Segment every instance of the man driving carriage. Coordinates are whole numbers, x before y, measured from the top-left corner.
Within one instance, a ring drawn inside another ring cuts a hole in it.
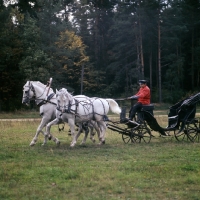
[[[129,116],[128,120],[131,120],[132,121],[134,117],[134,121],[135,119],[135,115],[142,107],[142,105],[146,105],[150,104],[150,100],[151,96],[150,93],[150,89],[147,85],[147,81],[145,80],[139,80],[140,89],[139,90],[136,94],[130,97],[127,98],[130,99],[134,99],[136,100],[137,98],[137,103],[133,105],[129,112]]]

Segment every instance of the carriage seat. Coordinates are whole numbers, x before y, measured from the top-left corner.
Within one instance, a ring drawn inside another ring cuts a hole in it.
[[[144,110],[147,111],[153,115],[154,106],[153,104],[150,104],[146,105],[142,105],[141,111],[138,111],[137,114],[138,119],[143,119],[144,119],[142,111]],[[127,122],[128,120],[126,117],[126,107],[124,107],[123,106],[122,111],[120,114],[120,121],[123,123]],[[139,121],[141,120],[137,120]]]
[[[137,119],[138,123],[140,121],[146,120],[144,115],[143,111],[147,111],[148,112],[153,116],[154,116],[153,112],[154,108],[154,105],[153,104],[149,104],[147,105],[142,105],[142,106],[141,110],[137,112]]]
[[[153,116],[154,104],[149,104],[147,105],[142,105],[141,111],[145,110],[143,111],[147,111],[150,112]],[[139,114],[140,112],[140,111],[138,112]]]

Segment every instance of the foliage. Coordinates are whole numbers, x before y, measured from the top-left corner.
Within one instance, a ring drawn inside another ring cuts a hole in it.
[[[20,94],[16,91],[20,91],[21,89],[22,74],[19,72],[19,68],[18,64],[20,61],[22,53],[22,43],[20,39],[20,29],[13,23],[12,18],[14,16],[18,16],[19,20],[21,16],[16,9],[9,8],[7,9],[1,9],[0,12],[0,44],[1,42],[0,49],[0,78],[1,82],[0,91],[0,110],[6,110],[4,111],[13,110],[20,107],[21,106],[19,102]]]
[[[63,83],[64,84],[71,87],[75,86],[73,85],[79,86],[82,66],[86,65],[89,61],[89,57],[85,55],[85,50],[86,46],[83,43],[80,37],[76,35],[73,31],[68,31],[68,30],[64,32],[61,32],[59,37],[57,41],[55,43],[57,48],[57,52],[54,55],[54,60],[55,60],[59,63],[60,67],[60,69],[55,69],[57,73],[62,74],[63,78],[64,78]],[[76,87],[74,87],[75,91],[80,90]]]
[[[188,91],[198,91],[200,84],[199,52],[200,46],[199,24],[200,18],[200,4],[198,0],[191,1],[187,0],[159,1],[155,0],[121,1],[115,0],[111,1],[87,0],[82,1],[60,0],[46,0],[28,1],[21,0],[6,4],[0,3],[0,40],[1,44],[0,51],[0,75],[1,79],[0,96],[0,110],[13,110],[21,106],[21,89],[27,79],[38,80],[45,82],[53,76],[53,88],[68,87],[77,94],[80,94],[80,86],[83,85],[83,93],[90,96],[113,97],[128,96],[135,92],[138,79],[147,79],[151,88],[153,101],[158,102],[162,93],[162,101],[170,103],[176,101],[186,95]]]
[[[20,69],[25,76],[27,80],[37,80],[42,81],[47,77],[45,76],[50,76],[49,72],[51,68],[51,64],[49,56],[41,49],[40,44],[41,44],[40,31],[36,24],[38,22],[34,19],[27,16],[26,16],[26,23],[22,24],[23,30],[22,38],[23,44],[23,50],[24,50],[22,58],[20,64],[19,62]]]

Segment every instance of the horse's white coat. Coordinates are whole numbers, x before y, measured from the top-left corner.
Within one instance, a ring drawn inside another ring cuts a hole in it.
[[[56,100],[55,95],[51,87],[48,94],[48,96],[47,95],[48,87],[40,82],[38,81],[27,81],[23,88],[23,92],[22,103],[28,105],[29,105],[30,101],[31,100],[35,100],[36,104],[38,105],[43,102],[46,104],[41,105],[40,108],[40,114],[42,117],[42,119],[36,131],[36,133],[30,144],[30,146],[32,146],[36,144],[38,137],[38,136],[40,132],[45,136],[43,144],[46,144],[47,142],[47,136],[43,131],[43,129],[46,125],[48,123],[54,119],[55,119],[56,115]],[[47,97],[52,94],[53,95],[54,94],[53,98],[51,98],[48,102],[44,102],[47,100]],[[59,144],[59,140],[56,138],[52,136],[53,140],[58,144]]]
[[[47,143],[47,141],[48,137],[52,139],[56,144],[60,144],[60,142],[57,138],[52,135],[48,135],[43,132],[43,128],[50,122],[56,118],[56,108],[57,100],[56,100],[54,92],[52,88],[51,87],[47,96],[48,87],[40,82],[38,81],[27,81],[23,88],[23,92],[22,103],[28,105],[29,105],[30,101],[31,100],[35,100],[36,104],[39,105],[43,102],[46,104],[41,105],[40,108],[40,114],[42,117],[42,119],[36,131],[36,133],[30,144],[30,146],[32,146],[36,144],[38,137],[39,133],[41,132],[44,136],[44,140],[43,145]],[[94,142],[96,141],[93,137],[93,127],[96,129],[98,134],[99,129],[98,128],[95,124],[93,125],[91,121],[90,126],[91,130],[90,135],[90,139]],[[85,143],[88,133],[88,131],[85,131],[85,136],[82,142],[83,143]],[[52,95],[53,96],[50,100],[46,101],[48,97],[48,96]],[[63,121],[59,121],[60,124]]]
[[[80,130],[75,136],[75,123],[81,126],[82,123],[85,122],[93,120],[97,123],[100,129],[100,144],[104,143],[105,141],[106,124],[104,120],[104,118],[107,114],[109,110],[117,114],[120,114],[121,110],[117,103],[117,102],[112,99],[105,99],[94,97],[96,98],[91,98],[83,96],[78,98],[74,96],[73,96],[64,88],[63,88],[59,91],[56,90],[57,106],[56,115],[56,119],[46,125],[46,133],[50,135],[50,129],[52,125],[58,124],[60,120],[64,121],[65,122],[67,121],[70,127],[72,135],[72,141],[70,146],[72,146],[72,147],[76,144],[77,138],[80,134]]]

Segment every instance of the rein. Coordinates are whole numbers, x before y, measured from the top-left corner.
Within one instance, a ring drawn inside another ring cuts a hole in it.
[[[47,100],[43,99],[44,100],[40,102],[37,106],[39,106],[43,105],[47,103],[50,103],[54,105],[58,105],[55,103],[50,101],[53,97],[55,94],[56,93],[54,93],[50,94],[47,98]]]
[[[92,106],[93,118],[94,121],[95,119],[94,115],[96,114],[102,116],[104,121],[108,121],[108,117],[106,115],[105,111],[105,107],[101,99],[99,98],[93,98],[93,101],[90,99],[86,99],[90,101],[90,103],[83,101],[85,100],[79,101],[77,99],[73,98],[72,102],[74,99],[75,103],[72,104],[69,100],[69,104],[65,105],[64,108],[64,113],[72,114],[76,116],[74,117],[79,116],[80,118],[80,116],[77,112],[77,110],[79,106],[80,103],[84,108],[84,110],[88,110],[89,109],[85,106]],[[100,113],[95,113],[94,111],[94,107],[93,103],[97,99],[101,101],[104,111],[104,115],[98,114]],[[57,106],[57,108],[55,108],[61,112],[63,112],[60,108],[60,106]],[[75,108],[74,110],[70,107],[74,106],[75,104]],[[86,113],[85,111],[85,115],[87,115]]]
[[[78,107],[81,102],[85,102],[83,101],[79,101],[76,99],[72,99],[76,102],[72,104],[70,101],[69,104],[64,106],[64,113],[73,114],[76,116],[80,116],[77,114],[77,111]],[[60,106],[56,106],[58,107],[56,109],[61,112],[62,112],[62,109],[61,111]],[[70,108],[73,106],[75,106],[75,109],[74,110]],[[86,107],[84,105],[81,106]]]
[[[29,101],[32,100],[36,100],[34,101],[39,100],[43,100],[38,104],[37,105],[37,106],[41,106],[47,103],[50,103],[56,105],[56,103],[50,101],[53,97],[55,94],[55,93],[50,94],[47,98],[48,99],[40,99],[40,96],[41,98],[44,94],[47,87],[47,86],[45,87],[43,93],[39,96],[37,98],[36,94],[35,89],[32,83],[29,81],[29,86],[25,86],[28,87],[29,87],[28,93],[29,94],[25,97],[29,99]],[[30,89],[32,91],[34,95],[33,96],[31,99],[29,96]]]

